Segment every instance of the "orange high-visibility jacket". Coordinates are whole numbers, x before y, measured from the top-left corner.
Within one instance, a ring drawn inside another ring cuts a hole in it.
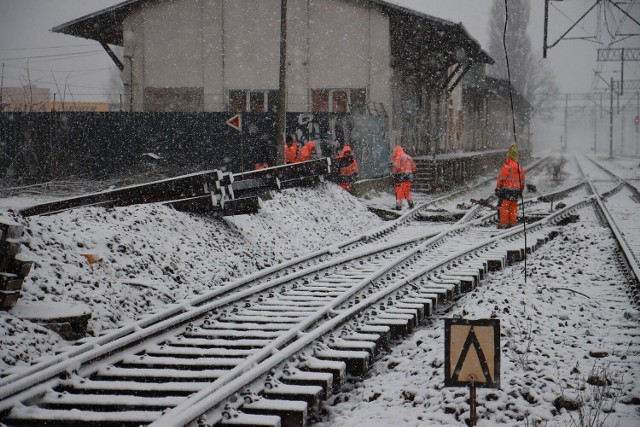
[[[285,162],[288,163],[292,163],[296,162],[298,155],[298,144],[294,142],[291,145],[287,144],[285,146]]]
[[[411,181],[413,180],[413,173],[417,171],[415,163],[411,157],[404,151],[402,147],[399,146],[395,148],[392,159],[393,159],[393,172],[395,183]]]
[[[301,162],[309,160],[311,160],[315,147],[315,142],[313,141],[308,141],[300,150],[298,154],[297,162]]]
[[[357,162],[354,157],[351,158],[354,160],[350,164],[340,169],[340,175],[344,175],[350,177],[358,173],[358,166]],[[346,157],[350,155],[352,156],[352,152],[349,146],[345,145],[338,156],[338,158]]]
[[[525,187],[525,174],[523,168],[515,161],[513,159],[507,158],[503,166],[500,171],[496,184],[496,190],[498,190],[498,197],[505,200],[517,201]]]
[[[500,171],[496,184],[496,188],[510,190],[523,191],[525,187],[525,173],[523,168],[518,163],[508,157]]]

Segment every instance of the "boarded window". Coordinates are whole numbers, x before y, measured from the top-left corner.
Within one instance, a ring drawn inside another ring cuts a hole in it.
[[[312,95],[312,112],[329,112],[329,90],[313,90]]]
[[[279,91],[275,90],[269,90],[271,91],[267,91],[267,105],[268,111],[273,112],[278,112],[279,110]]]
[[[229,110],[234,113],[240,113],[246,111],[246,91],[240,90],[229,90]]]
[[[351,111],[358,113],[364,113],[366,110],[366,106],[367,102],[366,97],[367,92],[366,89],[351,89]]]
[[[254,112],[265,112],[265,96],[264,92],[250,92],[250,104],[249,111]]]
[[[203,88],[192,88],[188,87],[180,88],[166,88],[144,87],[144,110],[150,112],[199,112],[203,111],[204,104],[203,100],[204,96]]]
[[[249,112],[256,112],[277,111],[278,95],[278,90],[229,90],[229,111],[234,113]]]
[[[349,112],[364,112],[366,109],[366,95],[367,93],[366,89],[315,89],[311,91],[312,103],[312,112],[336,112],[340,113]]]

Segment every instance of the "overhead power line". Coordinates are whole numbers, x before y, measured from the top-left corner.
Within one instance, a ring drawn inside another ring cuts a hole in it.
[[[93,44],[74,44],[76,45],[59,46],[55,46],[33,47],[10,48],[0,48],[0,51],[19,51],[36,50],[53,49],[79,47],[95,47],[95,45]]]
[[[58,58],[69,57],[88,54],[98,53],[103,52],[100,50],[91,50],[93,51],[73,52],[75,53],[57,54],[41,55],[21,57],[5,58],[0,58],[0,61],[21,60],[29,59],[44,58]]]

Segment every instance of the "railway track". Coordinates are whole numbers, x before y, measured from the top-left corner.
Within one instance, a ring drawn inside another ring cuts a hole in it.
[[[290,262],[267,269],[204,295],[175,305],[130,326],[82,343],[61,354],[0,379],[0,413],[4,424],[16,425],[82,425],[302,425],[349,376],[363,376],[384,347],[406,335],[425,318],[479,285],[486,274],[520,260],[556,234],[559,227],[583,208],[606,212],[591,183],[586,182],[526,202],[533,222],[527,225],[528,245],[524,244],[523,226],[498,233],[493,224],[495,212],[485,213],[478,207],[471,210],[455,224],[425,230],[411,220],[426,204],[409,212],[396,221],[377,230]],[[557,209],[559,199],[568,206]],[[602,212],[603,221],[610,219]],[[548,205],[555,202],[555,211]]]

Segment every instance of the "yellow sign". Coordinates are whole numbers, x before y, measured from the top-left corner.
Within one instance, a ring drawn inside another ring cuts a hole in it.
[[[499,388],[500,366],[500,332],[498,319],[467,320],[463,319],[445,319],[445,386],[452,387],[469,386]]]

